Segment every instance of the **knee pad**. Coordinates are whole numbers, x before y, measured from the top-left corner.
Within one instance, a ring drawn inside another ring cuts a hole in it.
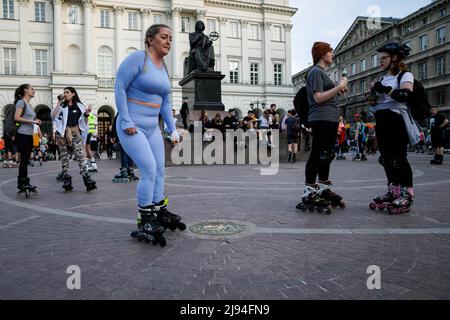
[[[320,153],[320,155],[319,160],[321,165],[323,164],[327,164],[331,163],[335,156],[335,154],[333,150],[325,150]]]
[[[389,158],[386,162],[390,169],[396,170],[404,168],[407,164],[407,160],[406,157],[391,157],[393,158]]]

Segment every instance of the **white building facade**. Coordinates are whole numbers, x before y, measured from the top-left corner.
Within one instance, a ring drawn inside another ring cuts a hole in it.
[[[163,23],[172,27],[173,37],[172,49],[166,60],[173,88],[171,105],[178,110],[182,102],[181,87],[177,84],[183,78],[183,62],[189,51],[188,33],[193,32],[196,20],[203,20],[206,26],[205,35],[216,30],[220,36],[214,44],[216,59],[216,69],[226,75],[222,83],[222,101],[227,108],[237,108],[243,113],[250,109],[250,103],[258,104],[264,102],[267,106],[274,102],[280,108],[288,109],[292,107],[293,90],[291,72],[291,18],[298,10],[289,6],[288,0],[132,0],[125,2],[118,1],[68,0],[0,0],[2,4],[0,16],[0,116],[4,114],[5,108],[13,103],[14,90],[22,83],[30,83],[36,90],[36,95],[32,102],[40,118],[48,122],[49,111],[56,104],[56,97],[67,86],[75,86],[84,104],[92,104],[99,121],[99,130],[104,130],[100,122],[105,121],[105,127],[116,112],[114,97],[114,79],[116,71],[122,60],[133,51],[144,49],[144,36],[148,27],[155,23]]]

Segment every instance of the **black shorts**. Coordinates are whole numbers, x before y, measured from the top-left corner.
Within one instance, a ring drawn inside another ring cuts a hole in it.
[[[297,144],[299,140],[298,137],[299,136],[289,135],[287,137],[288,144]]]
[[[91,133],[88,133],[86,140],[86,145],[90,145],[91,135]]]
[[[439,148],[444,147],[443,130],[440,128],[433,128],[431,131],[431,143],[433,148]]]

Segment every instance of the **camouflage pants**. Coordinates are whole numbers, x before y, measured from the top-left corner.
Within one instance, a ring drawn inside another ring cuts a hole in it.
[[[56,142],[58,146],[59,151],[64,175],[69,175],[69,150],[68,152],[69,145],[68,140],[72,140],[72,148],[75,154],[75,158],[78,162],[80,170],[80,174],[85,177],[89,177],[90,175],[88,170],[87,161],[83,151],[83,144],[79,128],[72,127],[71,130],[66,130],[66,135],[71,133],[71,139],[66,139],[66,137],[62,137],[57,131],[56,134]]]

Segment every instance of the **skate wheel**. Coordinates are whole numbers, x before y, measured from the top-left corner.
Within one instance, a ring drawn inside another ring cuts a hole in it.
[[[378,207],[377,206],[375,203],[371,203],[370,202],[369,207],[371,210],[374,210]]]
[[[25,197],[28,199],[30,196],[30,190],[26,189],[25,192]]]
[[[166,245],[166,239],[165,238],[161,238],[159,241],[160,246],[163,247]]]
[[[342,201],[339,203],[339,207],[342,209],[346,208],[346,204]]]
[[[137,238],[138,232],[137,231],[133,231],[130,235],[131,237],[136,238]]]
[[[178,226],[178,229],[182,231],[184,231],[186,228],[186,224],[180,222]]]

